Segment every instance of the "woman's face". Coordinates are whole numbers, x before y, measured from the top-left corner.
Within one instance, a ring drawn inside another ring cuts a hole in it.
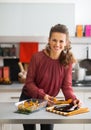
[[[66,34],[58,32],[53,32],[50,38],[49,39],[49,43],[51,50],[52,53],[56,53],[60,54],[64,49],[64,47],[65,47],[67,43],[66,42]]]

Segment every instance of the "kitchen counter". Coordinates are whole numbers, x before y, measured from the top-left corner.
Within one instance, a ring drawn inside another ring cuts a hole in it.
[[[14,102],[10,103],[0,103],[0,123],[1,125],[6,123],[7,124],[23,124],[21,123],[28,124],[33,124],[31,123],[38,124],[50,124],[48,123],[55,124],[60,124],[58,123],[67,124],[91,124],[91,102],[88,102],[86,106],[87,107],[89,107],[90,111],[90,112],[85,113],[72,116],[62,116],[54,113],[48,112],[44,109],[46,108],[44,108],[38,111],[32,113],[28,115],[22,114],[14,113],[16,110],[14,103]]]
[[[9,84],[5,85],[4,84],[0,84],[0,92],[4,92],[7,91],[5,92],[10,91],[21,91],[22,88],[24,84],[16,82],[16,83]]]

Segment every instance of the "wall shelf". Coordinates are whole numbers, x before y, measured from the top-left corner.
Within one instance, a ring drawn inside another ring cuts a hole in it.
[[[11,42],[9,43],[15,43],[13,42],[18,43],[22,41],[31,42],[29,41],[33,42],[46,43],[48,39],[47,36],[0,36],[0,44],[2,42],[3,43],[7,42],[7,43]]]
[[[29,41],[33,42],[46,43],[48,42],[48,37],[46,36],[0,36],[0,43],[14,43],[12,44],[17,43],[18,43],[22,41],[24,41],[28,42]],[[82,38],[76,37],[70,37],[70,39],[73,45],[74,44],[78,44],[82,43],[87,44],[91,44],[91,37],[80,37]]]
[[[91,44],[91,37],[70,37],[72,44],[80,44],[84,45],[81,43],[87,44]]]

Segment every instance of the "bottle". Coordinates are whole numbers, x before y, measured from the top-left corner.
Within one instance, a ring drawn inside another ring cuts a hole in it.
[[[4,55],[3,54],[3,51],[1,47],[1,44],[0,47],[0,56]]]
[[[76,36],[79,37],[83,37],[83,26],[81,25],[77,25],[76,28]]]
[[[91,37],[91,25],[86,25],[85,28],[85,36],[87,37]]]
[[[16,49],[15,45],[12,45],[12,48],[10,48],[10,56],[16,56]]]

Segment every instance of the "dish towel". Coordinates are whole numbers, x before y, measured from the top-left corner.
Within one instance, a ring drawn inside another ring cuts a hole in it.
[[[25,63],[29,63],[33,54],[37,52],[38,52],[38,42],[20,42],[20,51],[19,55],[20,59],[20,62]]]

